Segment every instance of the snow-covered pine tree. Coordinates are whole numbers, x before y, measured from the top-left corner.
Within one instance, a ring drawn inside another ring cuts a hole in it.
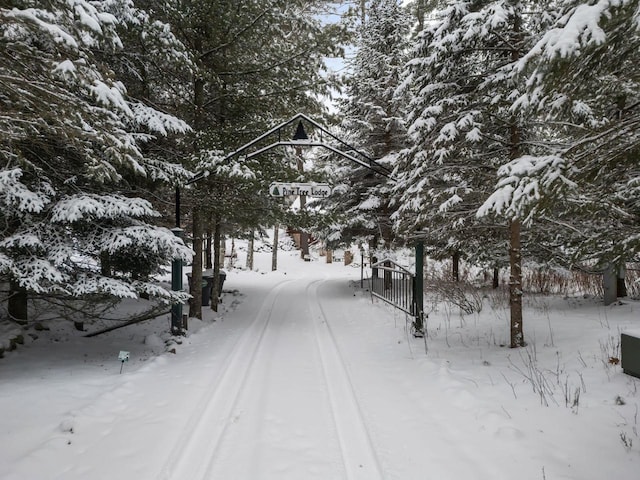
[[[120,23],[139,14],[129,1],[90,2],[78,0],[73,2],[50,2],[11,1],[0,9],[0,109],[0,154],[3,164],[0,174],[0,215],[4,226],[0,243],[0,271],[18,293],[26,291],[37,294],[54,293],[78,297],[95,294],[105,294],[120,297],[135,297],[142,293],[158,296],[170,301],[184,301],[184,295],[167,291],[147,277],[176,255],[187,260],[191,253],[169,230],[155,227],[147,222],[158,214],[146,200],[124,196],[123,178],[128,175],[162,176],[169,170],[172,174],[180,168],[147,162],[140,145],[155,134],[184,133],[189,129],[184,122],[128,98],[124,87],[97,55],[97,51],[116,51],[124,48],[116,29]],[[100,268],[101,253],[129,258],[119,271],[104,276]],[[24,304],[18,310],[8,312],[15,320],[26,321]],[[132,263],[140,266],[135,279],[131,269]]]
[[[462,45],[462,20],[472,6],[458,2],[444,11],[437,11],[432,14],[437,20],[429,22],[416,39],[404,82],[400,87],[402,94],[411,98],[408,117],[409,133],[413,146],[402,152],[396,170],[399,181],[394,191],[399,207],[394,217],[397,229],[404,232],[426,231],[430,254],[438,258],[445,258],[460,250],[472,252],[476,250],[475,246],[465,246],[463,239],[473,240],[480,236],[475,231],[468,239],[465,234],[473,217],[474,204],[482,194],[482,189],[467,187],[468,182],[473,181],[477,184],[484,179],[481,162],[470,162],[462,156],[449,151],[464,146],[458,138],[462,132],[470,140],[479,140],[478,131],[472,123],[473,116],[478,114],[471,97],[476,91],[481,77],[472,74],[475,64],[482,64],[480,54]],[[464,197],[467,204],[460,204]],[[479,243],[488,243],[482,239]]]
[[[345,99],[339,106],[343,117],[342,130],[346,133],[340,136],[347,139],[350,144],[391,170],[396,153],[405,146],[406,140],[402,111],[403,103],[396,98],[395,94],[406,59],[411,21],[410,15],[398,0],[372,0],[366,9],[366,21],[360,27],[355,56],[348,62],[349,72],[346,80]],[[367,240],[376,248],[379,243],[389,248],[394,236],[389,216],[392,212],[389,206],[389,191],[388,180],[357,164],[348,163],[338,169],[331,167],[332,182],[340,186],[333,197],[327,201],[327,214],[334,217],[322,234],[328,239],[349,244],[356,239]],[[343,163],[347,161],[333,156],[328,161]]]
[[[528,2],[517,0],[467,0],[451,2],[447,8],[434,14],[435,21],[425,22],[425,28],[418,40],[409,64],[407,80],[402,88],[408,90],[414,98],[410,105],[409,132],[414,144],[404,152],[397,170],[400,181],[395,190],[401,202],[396,218],[399,228],[427,231],[427,243],[453,255],[456,250],[471,258],[498,258],[508,242],[510,269],[511,347],[523,346],[521,268],[520,219],[512,215],[497,223],[495,218],[477,217],[476,212],[493,190],[498,166],[520,156],[527,150],[528,120],[512,112],[510,99],[522,89],[514,67],[536,33],[536,16],[526,16],[529,6]]]
[[[161,16],[158,12],[166,8],[161,1],[136,0],[135,4],[137,8],[118,6],[121,3],[126,6],[126,2],[113,2],[110,7],[114,15],[122,19],[117,28],[117,32],[126,49],[104,50],[97,52],[101,61],[112,69],[118,79],[125,87],[129,101],[154,106],[157,110],[179,114],[178,107],[184,100],[186,90],[184,84],[195,69],[194,62],[187,47],[181,43],[172,31],[169,25],[160,20]],[[184,180],[185,172],[181,170],[181,145],[184,141],[184,135],[171,135],[157,123],[154,128],[159,128],[162,135],[158,135],[141,145],[147,167],[152,169],[151,180],[162,180],[156,186],[163,187]],[[153,168],[157,161],[160,168]]]
[[[556,1],[555,22],[518,64],[528,79],[528,89],[515,99],[513,109],[544,117],[546,127],[537,150],[504,165],[499,171],[501,179],[495,193],[486,203],[485,208],[506,212],[546,226],[550,224],[561,238],[562,251],[571,254],[568,263],[604,267],[608,264],[622,265],[640,250],[637,232],[638,221],[640,133],[638,128],[640,117],[640,3],[636,0],[590,2],[574,0]]]

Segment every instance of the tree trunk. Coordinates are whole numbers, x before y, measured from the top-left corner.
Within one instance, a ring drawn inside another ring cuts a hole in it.
[[[112,276],[112,270],[110,258],[110,254],[106,251],[102,251],[100,254],[100,263],[101,273],[103,276],[110,277]]]
[[[202,319],[202,276],[203,270],[202,259],[203,225],[200,211],[196,207],[193,210],[193,249],[195,253],[192,263],[192,267],[190,287],[190,293],[192,297],[189,301],[189,316]]]
[[[493,272],[493,278],[492,287],[495,289],[499,288],[499,269],[498,267],[494,267]]]
[[[212,256],[212,234],[211,221],[209,221],[207,227],[206,232],[205,255],[206,265],[206,269],[213,269]]]
[[[422,31],[424,28],[424,23],[426,10],[426,6],[424,4],[424,0],[419,0],[415,3],[417,3],[416,9],[416,13],[418,24],[419,26],[418,31]]]
[[[510,240],[509,256],[510,262],[510,280],[509,284],[510,302],[510,339],[512,348],[521,347],[525,345],[523,332],[522,297],[522,282],[521,259],[521,225],[519,219],[513,219],[509,224]]]
[[[277,223],[274,227],[274,236],[272,252],[272,271],[276,271],[277,269],[277,264],[278,242],[279,226]]]
[[[605,306],[613,304],[617,299],[617,270],[616,266],[610,264],[606,266],[603,272],[602,279],[604,295],[604,304]]]
[[[453,279],[455,282],[459,282],[459,275],[460,257],[460,253],[459,251],[455,251],[452,256],[452,273]]]
[[[220,225],[220,237],[218,241],[219,247],[218,253],[220,265],[224,266],[224,264],[226,256],[226,238],[222,233],[222,225]],[[215,243],[215,239],[214,237],[214,241]],[[215,238],[215,233],[214,236]]]
[[[192,262],[192,268],[190,280],[190,293],[192,297],[189,301],[189,316],[202,319],[202,273],[203,269],[202,258],[203,236],[203,222],[201,213],[197,207],[194,207],[192,211],[192,220],[193,246],[194,254]],[[204,114],[205,82],[201,74],[196,72],[193,82],[193,125],[195,133],[204,129]],[[194,49],[199,52],[202,50],[202,38],[195,38]],[[194,135],[192,147],[194,152],[198,151],[197,139],[199,135]]]
[[[391,271],[387,270],[383,270],[384,285],[384,289],[387,290],[392,288],[392,278]],[[384,266],[390,268],[391,266],[391,262],[389,261],[385,261]]]
[[[20,286],[17,281],[10,279],[10,295],[8,301],[8,313],[11,320],[22,325],[26,324],[28,320],[28,312],[27,301],[28,297],[26,289]]]
[[[510,245],[509,249],[510,269],[510,308],[511,312],[510,325],[510,343],[512,348],[525,346],[523,327],[522,299],[523,295],[522,284],[521,229],[521,223],[519,218],[512,218],[509,225]],[[518,119],[514,115],[511,119],[510,134],[510,159],[514,160],[521,156],[521,128],[518,124]],[[517,45],[522,33],[522,18],[516,14],[514,21],[512,38]],[[519,49],[514,47],[511,51],[510,58],[512,62],[516,62],[521,56]]]
[[[197,72],[194,82],[194,130],[198,132],[204,129],[204,114],[205,82],[201,75]],[[196,50],[201,50],[201,39],[196,39]],[[196,144],[194,139],[194,151],[197,149]]]
[[[222,223],[221,219],[217,214],[215,221],[213,240],[214,249],[213,268],[213,289],[211,297],[211,309],[217,312],[218,310],[220,283],[221,255],[222,251],[222,258],[224,258],[224,251],[221,244],[222,236]]]
[[[253,270],[254,262],[254,241],[255,231],[252,230],[250,234],[247,251],[246,268],[249,270]]]

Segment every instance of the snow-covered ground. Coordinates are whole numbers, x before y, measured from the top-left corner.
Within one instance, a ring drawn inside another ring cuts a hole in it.
[[[532,479],[637,480],[640,470],[640,437],[638,432],[639,380],[624,374],[610,357],[619,358],[620,331],[640,328],[640,303],[631,300],[607,308],[590,298],[528,297],[524,316],[528,348],[513,350],[503,346],[508,340],[508,311],[504,299],[489,293],[480,313],[462,316],[452,304],[425,302],[430,311],[427,342],[407,335],[405,317],[360,289],[360,269],[319,259],[304,263],[297,252],[279,252],[279,272],[270,272],[271,253],[256,253],[256,271],[228,270],[221,311],[217,314],[205,307],[205,321],[191,320],[189,334],[180,344],[166,345],[169,322],[167,316],[91,338],[82,337],[71,325],[55,324],[0,360],[0,478],[6,480],[157,480],[314,480]],[[130,351],[130,360],[122,365],[118,352]]]

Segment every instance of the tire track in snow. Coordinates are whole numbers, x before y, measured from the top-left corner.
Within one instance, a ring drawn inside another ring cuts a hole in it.
[[[161,480],[204,480],[210,468],[223,436],[228,427],[230,418],[237,400],[249,375],[259,347],[271,319],[271,313],[282,287],[292,280],[287,280],[277,285],[270,291],[251,325],[238,340],[227,359],[220,369],[220,375],[213,377],[200,402],[195,408],[174,447],[172,453],[164,464],[158,476]]]
[[[329,320],[323,309],[318,296],[318,282],[314,282],[307,287],[307,298],[325,381],[330,399],[332,413],[337,431],[344,464],[348,480],[384,480],[382,467],[376,453],[342,355],[339,349],[330,325]]]
[[[268,480],[291,479],[347,479],[339,440],[326,383],[307,300],[309,284],[323,281],[319,279],[303,278],[288,286],[278,296],[273,305],[269,324],[260,343],[256,345],[255,358],[234,402],[232,420],[222,434],[215,451],[201,461],[207,463],[204,479]]]

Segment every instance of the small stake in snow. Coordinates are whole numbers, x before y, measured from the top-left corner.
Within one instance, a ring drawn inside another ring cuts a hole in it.
[[[126,351],[120,351],[119,354],[118,358],[121,362],[120,375],[122,372],[124,362],[129,360],[130,352]]]

